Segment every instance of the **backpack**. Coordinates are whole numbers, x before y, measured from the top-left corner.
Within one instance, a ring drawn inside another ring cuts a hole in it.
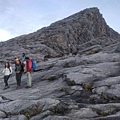
[[[32,62],[32,69],[33,71],[36,70],[37,66],[36,65],[36,61],[35,60],[31,60]]]

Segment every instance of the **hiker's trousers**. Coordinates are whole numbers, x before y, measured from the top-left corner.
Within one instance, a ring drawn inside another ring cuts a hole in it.
[[[32,85],[32,74],[29,72],[27,72],[27,86],[31,87]]]
[[[21,86],[21,82],[22,72],[18,73],[16,73],[16,78],[17,86]]]
[[[8,86],[8,80],[10,76],[11,75],[5,75],[4,78],[5,87]]]

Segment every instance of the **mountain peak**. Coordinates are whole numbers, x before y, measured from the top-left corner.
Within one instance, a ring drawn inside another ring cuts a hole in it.
[[[26,53],[35,55],[36,54],[46,56],[46,55],[50,57],[62,56],[63,55],[73,53],[71,54],[76,54],[82,50],[86,49],[90,47],[98,46],[99,45],[103,48],[112,44],[114,44],[118,42],[120,38],[120,35],[107,25],[107,24],[102,15],[97,7],[92,7],[94,8],[88,8],[68,17],[51,24],[50,26],[46,27],[43,28],[33,33],[15,38],[10,40],[3,44],[5,44],[10,46],[16,46],[21,49],[22,48]]]

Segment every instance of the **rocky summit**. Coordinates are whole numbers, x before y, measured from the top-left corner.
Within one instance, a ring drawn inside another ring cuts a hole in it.
[[[120,52],[120,43],[119,45],[120,38],[120,34],[118,33],[108,26],[98,8],[90,8],[82,11],[66,18],[62,20],[56,22],[33,33],[27,35],[23,35],[9,40],[5,42],[0,42],[0,62],[1,72],[4,67],[4,61],[10,61],[10,62],[14,70],[14,57],[21,57],[23,51],[29,57],[36,60],[37,64],[37,70],[32,73],[33,80],[33,84],[32,88],[27,89],[25,88],[27,79],[25,74],[23,74],[22,79],[22,85],[21,89],[16,90],[16,86],[15,71],[12,75],[9,80],[10,89],[3,90],[4,82],[2,72],[0,74],[0,120],[120,120]]]

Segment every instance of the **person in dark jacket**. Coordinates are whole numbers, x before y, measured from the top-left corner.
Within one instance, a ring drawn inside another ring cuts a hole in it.
[[[22,72],[23,74],[22,69],[22,65],[20,60],[18,59],[17,58],[15,62],[15,66],[16,78],[17,85],[16,89],[20,89],[21,87],[21,82]]]

